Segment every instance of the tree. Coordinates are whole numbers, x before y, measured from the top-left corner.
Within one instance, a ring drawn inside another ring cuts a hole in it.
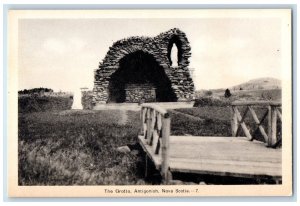
[[[53,92],[53,90],[49,88],[43,88],[42,87],[38,88],[28,89],[29,90],[25,89],[17,92],[20,94],[34,94],[44,92]]]
[[[231,95],[231,93],[229,89],[226,89],[225,92],[224,96],[226,97],[224,98],[229,98]]]

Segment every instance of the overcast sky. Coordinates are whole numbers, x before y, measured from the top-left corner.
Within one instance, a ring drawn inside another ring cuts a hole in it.
[[[176,27],[185,32],[192,48],[190,62],[190,67],[194,69],[194,81],[196,89],[205,89],[226,88],[255,78],[270,77],[281,79],[281,24],[280,19],[274,18],[202,18],[200,19],[39,19],[20,19],[19,24],[19,89],[27,89],[37,87],[47,87],[59,91],[73,91],[77,88],[84,87],[93,88],[94,69],[98,68],[99,62],[102,61],[113,42],[126,37],[135,36],[148,36],[153,37],[172,28]]]

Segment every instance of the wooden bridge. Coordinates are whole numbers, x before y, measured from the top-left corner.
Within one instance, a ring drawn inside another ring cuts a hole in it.
[[[139,142],[146,154],[146,169],[147,167],[147,161],[150,160],[154,163],[156,169],[160,171],[164,184],[168,184],[172,178],[172,173],[175,172],[217,175],[225,176],[267,179],[273,179],[276,183],[280,183],[282,178],[281,149],[273,149],[281,140],[276,131],[277,123],[277,116],[281,121],[280,103],[274,102],[234,102],[232,105],[232,137],[191,136],[170,136],[170,117],[167,111],[154,104],[143,104],[141,110],[141,132],[138,138]],[[257,128],[265,139],[265,143],[254,140],[254,135],[251,134],[244,120],[249,110],[257,126]],[[268,107],[267,111],[259,121],[254,109],[257,107]],[[268,129],[265,133],[262,123],[267,116],[268,120]],[[246,137],[236,137],[241,127],[244,132]],[[246,107],[245,113],[241,115],[238,107]]]

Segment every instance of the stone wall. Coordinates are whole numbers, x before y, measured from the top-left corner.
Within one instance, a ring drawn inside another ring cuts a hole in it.
[[[125,101],[128,102],[140,103],[141,102],[155,102],[156,100],[156,95],[155,88],[153,85],[149,84],[128,84],[130,85],[126,85],[125,91],[126,99]]]
[[[153,38],[145,37],[132,37],[115,42],[110,48],[102,62],[100,63],[99,68],[95,70],[94,75],[95,76],[93,94],[93,104],[103,103],[107,103],[109,95],[109,88],[108,90],[111,75],[119,69],[119,61],[128,54],[138,51],[144,52],[153,56],[157,62],[165,72],[171,83],[172,88],[177,97],[178,101],[189,101],[194,99],[194,86],[189,70],[189,57],[191,56],[189,43],[185,33],[176,28],[174,28]],[[171,65],[170,54],[171,46],[174,42],[177,45],[179,54],[178,63],[178,67],[172,67]]]

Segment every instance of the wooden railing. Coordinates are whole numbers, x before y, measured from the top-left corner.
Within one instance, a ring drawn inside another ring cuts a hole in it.
[[[141,129],[141,135],[143,135],[148,145],[151,146],[152,152],[153,154],[161,156],[161,168],[160,168],[163,180],[167,181],[170,179],[169,177],[169,148],[170,126],[170,119],[169,114],[166,110],[161,108],[156,105],[150,104],[142,104],[141,113],[141,118],[142,122]]]
[[[250,111],[252,117],[255,122],[257,127],[254,133],[259,130],[265,140],[266,146],[271,147],[276,147],[281,140],[281,138],[277,138],[277,117],[282,121],[282,116],[280,111],[281,107],[281,102],[260,101],[256,101],[240,102],[237,101],[232,103],[232,118],[231,122],[232,128],[232,136],[236,137],[238,134],[241,127],[247,138],[251,141],[255,138],[250,132],[245,122],[246,115]],[[266,107],[268,108],[260,120],[256,114],[254,108],[256,107]],[[267,133],[262,124],[266,117],[267,118],[268,124]],[[247,107],[244,113],[242,116],[237,107]]]

